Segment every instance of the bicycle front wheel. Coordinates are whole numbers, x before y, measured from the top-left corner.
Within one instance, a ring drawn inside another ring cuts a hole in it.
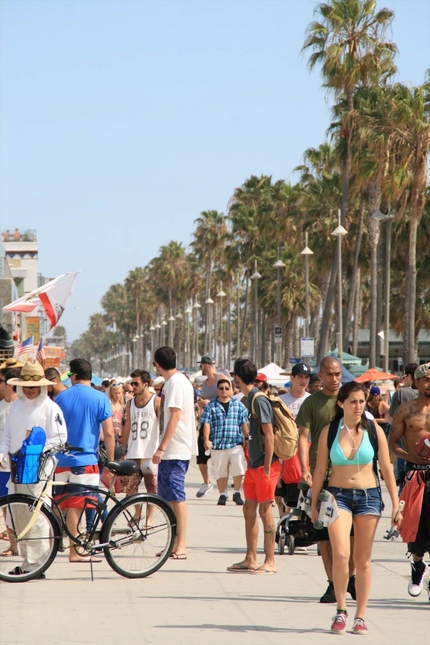
[[[104,550],[106,559],[112,569],[121,575],[128,578],[143,578],[157,571],[166,561],[171,553],[176,533],[176,518],[170,506],[163,500],[155,495],[147,494],[138,494],[125,499],[110,512],[103,525],[101,543],[108,543]]]
[[[43,505],[36,517],[36,499],[30,496],[13,494],[0,499],[0,532],[8,535],[9,545],[0,557],[0,580],[8,582],[24,582],[42,577],[43,572],[51,565],[58,551],[60,540],[60,530],[56,519],[51,509]]]

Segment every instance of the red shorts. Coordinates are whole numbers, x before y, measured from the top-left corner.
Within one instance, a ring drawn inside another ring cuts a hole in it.
[[[279,477],[280,471],[280,464],[278,459],[276,462],[272,463],[270,470],[270,474],[269,478],[265,473],[262,466],[258,468],[248,468],[246,471],[243,484],[243,489],[245,500],[252,500],[261,503],[272,502],[275,498],[275,491]]]

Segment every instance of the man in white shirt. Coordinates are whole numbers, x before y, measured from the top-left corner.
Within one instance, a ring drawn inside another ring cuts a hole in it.
[[[185,375],[176,370],[176,355],[173,349],[169,347],[162,347],[156,350],[154,357],[154,366],[159,374],[165,379],[162,398],[160,421],[160,443],[152,458],[153,463],[158,465],[158,487],[159,495],[171,505],[177,519],[177,533],[170,558],[180,560],[186,560],[186,540],[187,510],[185,488],[185,475],[188,469],[191,457],[197,453],[197,445],[195,427],[194,404],[194,393],[192,385]]]
[[[311,372],[309,366],[303,363],[301,363],[293,366],[291,374],[291,386],[289,392],[280,396],[280,397],[292,411],[295,417],[296,417],[303,402],[310,395],[306,390],[309,383]]]

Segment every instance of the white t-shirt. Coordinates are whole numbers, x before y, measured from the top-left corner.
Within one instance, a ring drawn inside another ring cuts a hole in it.
[[[3,399],[0,403],[0,445],[2,442],[2,440],[6,418],[10,410],[11,402],[7,402]],[[0,465],[0,472],[10,472],[9,466],[5,467]]]
[[[127,458],[134,459],[145,459],[152,458],[159,444],[159,424],[155,409],[155,403],[156,397],[152,396],[145,406],[141,407],[136,406],[134,398],[130,402],[130,431],[128,439],[127,454]]]
[[[163,409],[163,420],[160,424],[160,444],[162,441],[162,436],[168,424],[170,417],[170,408],[177,408],[181,410],[181,416],[173,436],[163,455],[162,460],[170,460],[174,459],[183,460],[189,460],[191,456],[197,454],[197,443],[195,419],[194,404],[194,393],[193,388],[189,380],[181,372],[175,372],[171,378],[167,380],[163,389],[162,405]]]
[[[293,413],[295,418],[299,411],[302,404],[306,398],[311,395],[306,391],[302,397],[295,397],[289,393],[282,394],[280,397],[288,407]]]

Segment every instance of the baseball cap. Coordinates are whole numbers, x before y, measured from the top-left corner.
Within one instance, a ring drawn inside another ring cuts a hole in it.
[[[203,365],[204,364],[211,365],[215,363],[215,361],[208,355],[203,355],[200,361],[198,361],[198,363]]]
[[[415,381],[416,380],[427,376],[427,374],[430,369],[430,363],[420,365],[415,371],[414,376]]]
[[[260,372],[258,372],[255,378],[255,381],[258,381],[266,383],[268,379],[267,378],[267,377],[264,373]]]
[[[301,375],[305,375],[310,376],[311,372],[311,370],[309,366],[303,363],[298,363],[300,364],[295,364],[292,369],[291,374],[293,376]]]
[[[381,392],[379,387],[377,386],[372,386],[370,389],[370,394],[374,396],[379,395],[380,395]]]

